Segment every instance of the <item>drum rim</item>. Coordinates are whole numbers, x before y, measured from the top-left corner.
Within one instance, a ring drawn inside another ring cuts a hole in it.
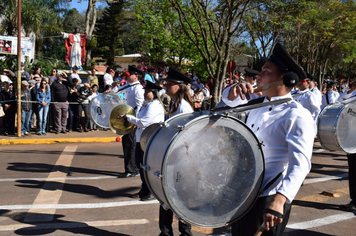
[[[100,96],[105,95],[114,96],[112,97],[118,98],[119,102],[120,100],[124,103],[122,104],[125,104],[123,99],[118,95],[114,93],[110,93],[111,92],[107,93],[100,93],[93,97],[90,101],[88,107],[89,113],[88,111],[90,120],[94,122],[95,124],[96,125],[102,128],[110,129],[110,123],[108,127],[105,127],[97,123],[97,120],[96,122],[94,118],[93,120],[93,116],[90,107],[91,109],[92,102],[93,104],[94,99]],[[109,118],[110,120],[110,116],[109,114]]]
[[[260,145],[258,149],[261,155],[262,165],[262,170],[259,181],[256,181],[256,185],[260,186],[254,186],[258,188],[256,195],[249,206],[248,206],[244,212],[235,219],[231,219],[223,224],[222,223],[211,225],[207,225],[199,224],[190,220],[184,218],[171,206],[173,205],[169,199],[166,194],[167,190],[166,184],[164,184],[165,178],[163,177],[161,178],[163,193],[165,197],[166,203],[174,213],[180,217],[185,221],[191,224],[199,227],[212,228],[222,227],[230,224],[236,221],[242,217],[250,211],[254,204],[257,200],[261,193],[261,189],[263,185],[265,173],[265,164],[264,153]],[[237,118],[229,115],[213,114],[211,115],[205,115],[199,116],[187,122],[184,126],[188,126],[192,124],[190,123],[196,122],[197,119],[201,119],[213,117],[221,117],[221,116],[235,120],[247,129],[255,140],[258,145],[260,142],[257,137],[251,129],[243,122]],[[162,172],[165,173],[165,169],[167,159],[166,157],[167,153],[176,137],[183,132],[179,131],[174,136],[169,143],[164,153],[164,156],[161,167]],[[244,199],[243,204],[245,203],[247,199]]]

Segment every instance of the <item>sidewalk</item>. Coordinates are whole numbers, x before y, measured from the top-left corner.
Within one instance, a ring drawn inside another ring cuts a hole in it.
[[[90,142],[112,142],[121,141],[121,136],[115,134],[110,130],[106,131],[100,130],[96,131],[82,132],[82,133],[75,131],[68,133],[64,134],[62,133],[58,134],[52,133],[48,133],[45,135],[38,135],[33,132],[29,135],[24,137],[18,137],[14,135],[5,136],[0,134],[0,145],[25,144],[44,144],[63,143],[67,143]]]

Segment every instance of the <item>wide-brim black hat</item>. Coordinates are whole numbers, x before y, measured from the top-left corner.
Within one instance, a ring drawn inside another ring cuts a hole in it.
[[[245,74],[243,75],[253,77],[259,73],[260,72],[249,68],[245,68],[245,70],[244,68]]]
[[[333,87],[335,83],[332,81],[328,81],[326,84],[326,88],[332,88]]]
[[[164,80],[171,81],[172,81],[176,83],[183,84],[187,84],[192,82],[192,80],[191,78],[187,76],[175,69],[170,67],[167,67],[166,70],[167,74],[167,78]]]
[[[143,71],[134,66],[129,65],[128,67],[128,71],[130,74],[130,75],[134,74],[138,74],[143,75],[144,73]]]
[[[146,85],[145,83],[146,87],[145,85],[144,89],[155,91],[158,91],[162,89],[163,88],[158,85],[156,85],[156,84],[146,80]]]
[[[272,55],[269,57],[264,59],[269,61],[273,63],[279,67],[282,71],[287,72],[292,72],[296,73],[300,81],[306,78],[306,74],[302,67],[299,66],[295,61],[287,52],[283,46],[279,43],[277,43],[273,50]]]
[[[316,78],[311,75],[312,74],[307,73],[306,79],[310,81],[317,81],[314,79]]]

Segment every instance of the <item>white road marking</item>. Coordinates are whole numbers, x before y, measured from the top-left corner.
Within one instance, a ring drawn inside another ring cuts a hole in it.
[[[288,232],[298,230],[308,229],[323,226],[328,225],[342,221],[343,221],[355,218],[355,214],[356,212],[348,212],[350,213],[346,213],[335,215],[333,215],[309,221],[302,222],[290,224],[287,225],[285,232]]]
[[[0,209],[5,210],[25,210],[33,208],[34,209],[54,209],[52,208],[61,209],[85,209],[102,208],[117,207],[128,206],[139,205],[152,204],[156,204],[160,203],[156,200],[148,201],[142,201],[137,200],[133,201],[124,201],[116,202],[96,203],[92,203],[70,204],[49,204],[27,205],[0,205]]]
[[[57,223],[48,223],[34,224],[36,225],[30,224],[17,224],[0,226],[0,231],[13,231],[21,229],[22,230],[31,230],[52,229],[78,228],[91,227],[110,226],[131,225],[143,224],[147,224],[150,222],[146,219],[132,219],[128,220],[123,220],[103,221],[99,221],[79,222]]]
[[[59,201],[63,191],[62,191],[66,178],[68,172],[70,167],[76,150],[78,146],[66,146],[64,150],[58,159],[48,177],[49,178],[59,178],[56,183],[46,181],[34,201],[32,206],[29,210],[23,222],[41,222],[52,221],[56,210],[56,206]],[[48,205],[52,205],[52,208],[36,208],[35,205],[41,205],[43,204]],[[60,166],[62,169],[58,170],[57,168]],[[50,189],[55,189],[54,191]]]
[[[313,155],[315,153],[320,153],[326,151],[326,149],[322,148],[320,149],[319,149],[315,151],[313,151]]]
[[[348,173],[344,173],[339,175],[334,176],[330,176],[324,177],[315,178],[305,179],[303,183],[304,184],[309,184],[321,182],[332,180],[342,179],[348,177]]]

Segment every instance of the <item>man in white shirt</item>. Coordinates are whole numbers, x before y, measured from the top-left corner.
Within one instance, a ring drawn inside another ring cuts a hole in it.
[[[250,110],[246,124],[255,134],[258,139],[264,145],[260,145],[264,153],[265,165],[264,181],[259,197],[248,213],[232,225],[232,236],[249,235],[254,235],[263,222],[264,228],[269,231],[268,235],[281,236],[289,218],[292,202],[309,171],[311,167],[311,159],[316,126],[309,112],[298,103],[292,100],[290,92],[293,86],[293,82],[304,79],[306,75],[302,69],[290,56],[281,45],[277,43],[272,54],[266,61],[257,77],[257,83],[258,87],[270,86],[263,91],[264,97],[260,98],[260,103],[288,98],[291,100],[279,104],[266,106]],[[250,83],[240,83],[223,90],[223,101],[230,106],[247,103],[250,98],[256,96]],[[286,85],[280,81],[285,77],[290,79],[290,84]]]
[[[299,90],[298,90],[293,94],[294,96],[295,101],[299,102],[300,104],[310,112],[316,124],[318,116],[321,110],[320,107],[320,100],[317,95],[309,90],[309,84],[310,78],[303,78],[305,79],[301,80],[297,86]]]
[[[106,85],[110,85],[111,86],[113,82],[113,77],[115,73],[115,71],[110,67],[109,66],[106,70],[106,72],[103,77],[104,83],[104,88]]]
[[[244,77],[245,75],[245,81],[251,84],[254,89],[257,88],[256,77],[256,76],[259,72],[255,70],[249,68],[245,68],[244,70],[245,72]]]
[[[132,107],[135,111],[137,113],[140,109],[144,101],[144,90],[142,86],[139,81],[139,76],[143,76],[144,72],[133,66],[129,66],[128,71],[130,75],[127,79],[128,84],[123,86],[124,90],[124,100],[126,104]],[[135,177],[139,172],[138,168],[136,167],[135,156],[136,141],[135,134],[135,128],[128,134],[122,136],[122,144],[124,153],[125,173],[120,174],[118,177],[123,178]]]
[[[68,80],[69,79],[70,84],[73,84],[72,81],[74,78],[78,79],[80,85],[81,83],[82,85],[82,81],[78,73],[79,68],[76,66],[73,67],[73,73],[69,76]]]

